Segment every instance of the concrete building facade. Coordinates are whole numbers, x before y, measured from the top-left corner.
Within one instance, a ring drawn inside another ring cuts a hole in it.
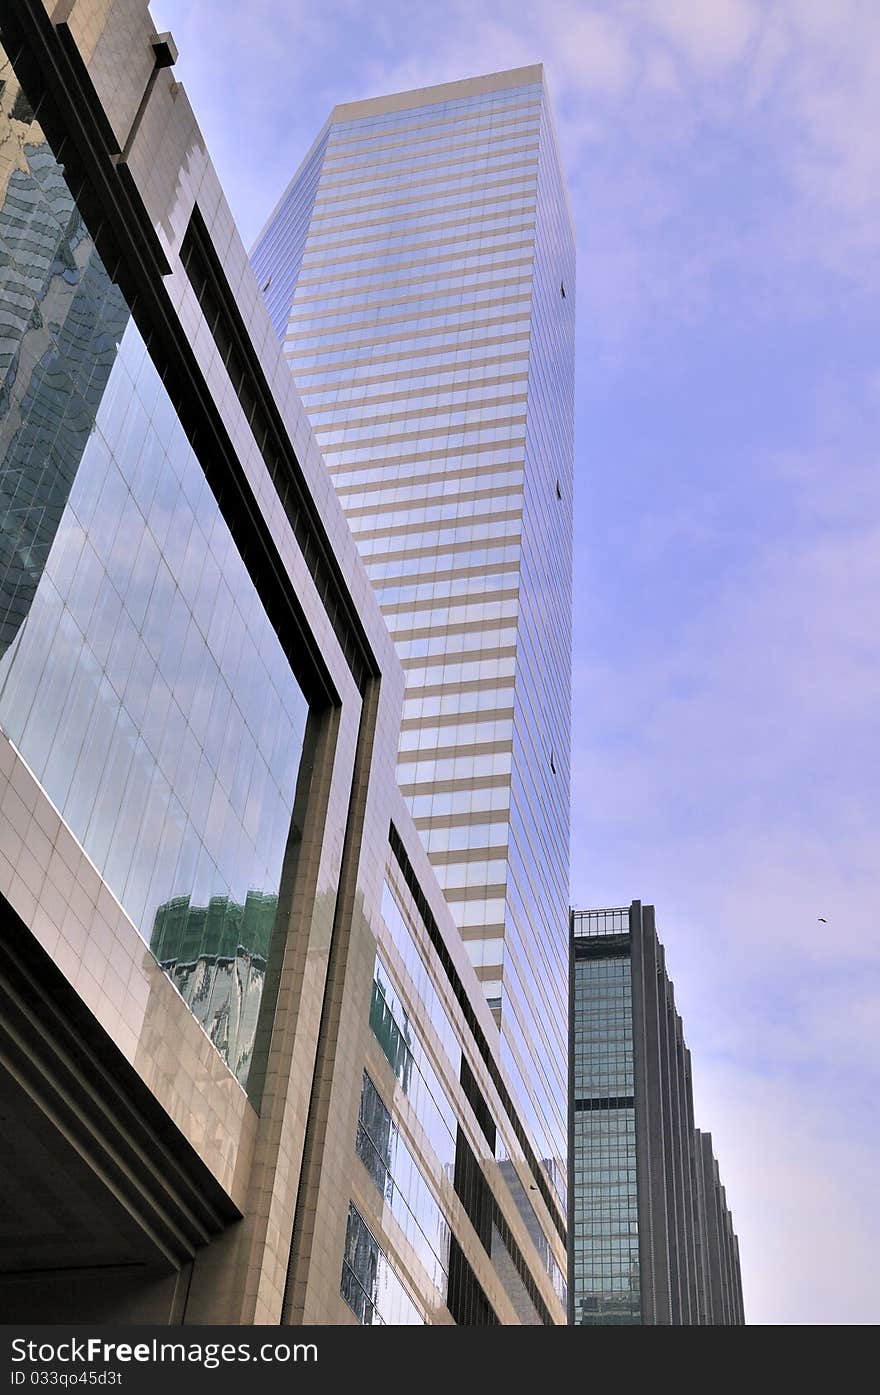
[[[23,0],[3,10],[0,103],[0,365],[0,636],[0,1109],[7,1121],[3,1184],[18,1204],[4,1215],[0,1300],[6,1320],[274,1323],[556,1323],[565,1320],[565,1221],[517,1082],[507,1069],[496,1023],[396,779],[405,675],[183,90],[173,77],[174,41],[155,32],[143,0]]]
[[[695,1129],[690,1058],[655,925],[654,908],[634,901],[629,908],[571,912],[571,937],[569,1261],[570,1322],[579,1325],[736,1325],[744,1322],[738,1245],[709,1135]]]

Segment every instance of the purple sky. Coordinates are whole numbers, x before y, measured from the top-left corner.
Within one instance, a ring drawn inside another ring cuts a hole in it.
[[[252,241],[334,103],[534,62],[546,63],[579,237],[572,898],[582,906],[653,902],[694,1061],[697,1121],[713,1133],[741,1245],[747,1320],[768,1323],[877,1322],[880,1237],[876,1183],[880,951],[876,926],[880,852],[880,478],[877,447],[880,422],[880,5],[867,0],[537,0],[530,7],[504,0],[154,0],[152,14],[180,45],[178,66],[246,242]]]

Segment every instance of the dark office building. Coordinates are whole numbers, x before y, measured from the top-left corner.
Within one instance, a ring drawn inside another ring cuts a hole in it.
[[[694,1127],[690,1058],[651,907],[634,901],[629,908],[571,912],[569,1267],[569,1321],[576,1325],[736,1325],[744,1323],[738,1244],[709,1136]]]

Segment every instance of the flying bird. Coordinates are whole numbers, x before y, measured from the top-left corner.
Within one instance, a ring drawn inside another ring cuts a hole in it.
[[[826,918],[821,916],[817,918],[819,919],[818,920],[823,923],[827,923]]]

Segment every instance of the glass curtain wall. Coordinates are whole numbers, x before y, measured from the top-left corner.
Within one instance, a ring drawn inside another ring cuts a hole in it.
[[[446,99],[442,88],[382,103],[350,104],[334,112],[254,249],[253,266],[406,671],[407,687],[399,754],[399,780],[502,1031],[502,1056],[534,1139],[560,1196],[564,1196],[568,877],[574,245],[546,90],[534,68],[504,84],[474,80],[468,93]]]
[[[0,703],[0,724],[243,1085],[247,1079],[304,737],[307,704],[120,290],[108,276],[64,178],[5,56],[0,61]]]

